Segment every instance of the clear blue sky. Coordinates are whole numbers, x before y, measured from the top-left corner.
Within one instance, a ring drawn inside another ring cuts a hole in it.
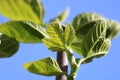
[[[56,58],[56,53],[53,53],[47,49],[44,45],[40,44],[20,44],[20,48],[16,55],[8,59],[0,59],[0,80],[54,80],[55,77],[48,77],[37,75],[30,73],[25,70],[24,69],[22,65],[27,62],[29,62],[35,60],[36,60],[50,56]],[[42,0],[42,1],[44,4],[46,11],[45,17],[45,21],[47,22],[56,15],[57,15],[57,13],[62,11],[66,9],[66,7],[70,6],[70,14],[67,20],[67,21],[71,22],[75,15],[78,15],[79,13],[86,12],[95,12],[101,14],[105,17],[106,17],[110,19],[114,19],[120,22],[120,10],[119,12],[120,4],[120,0]],[[93,62],[88,64],[82,65],[78,73],[77,78],[76,80],[120,80],[120,47],[119,49],[120,43],[120,36],[112,41],[112,45],[110,50],[108,54],[105,56],[99,59],[94,59],[94,61]],[[1,15],[0,16],[0,23],[8,21],[7,20],[7,19]],[[77,57],[79,57],[78,54]]]

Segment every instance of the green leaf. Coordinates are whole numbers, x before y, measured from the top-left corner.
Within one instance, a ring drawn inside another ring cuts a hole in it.
[[[64,48],[64,43],[63,45],[64,41],[62,34],[63,36],[63,30],[60,23],[56,22],[53,22],[49,24],[46,30],[46,31],[49,36],[49,38],[45,38],[44,37],[43,42],[48,48],[49,49],[53,51],[57,51],[65,49]]]
[[[24,68],[30,72],[40,75],[51,76],[63,74],[65,74],[65,72],[62,72],[62,71],[59,66],[57,62],[52,58],[48,57],[49,58],[46,58],[39,60],[31,62],[24,64]]]
[[[67,49],[66,48],[66,47],[70,47],[71,43],[72,44],[75,34],[74,30],[70,24],[68,22],[65,29],[65,31],[63,30],[61,24],[58,22],[51,22],[53,23],[49,24],[46,31],[47,33],[50,37],[48,38],[44,38],[43,41],[44,43],[48,48],[49,49],[53,51],[59,51]]]
[[[31,6],[32,9],[36,14],[41,21],[43,20],[45,12],[44,9],[43,3],[39,0],[24,0],[27,4]]]
[[[76,36],[73,43],[72,48],[74,51],[83,56],[81,50],[81,45],[84,38],[90,29],[94,26],[95,22],[95,21],[100,20],[104,20],[102,16],[98,14],[94,13],[90,13],[86,12],[88,13],[83,13],[75,17],[72,23],[73,27],[74,27],[76,34]],[[77,42],[78,45],[76,45]],[[74,44],[75,42],[75,46]]]
[[[13,56],[17,51],[19,47],[19,45],[18,40],[17,42],[14,38],[10,38],[5,35],[1,33],[0,34],[0,58],[7,58]]]
[[[99,41],[95,46],[93,50],[94,50],[94,54],[91,55],[85,58],[82,63],[83,64],[91,62],[93,59],[94,58],[99,58],[107,54],[108,51],[110,47],[111,43],[110,39],[106,39],[104,40],[105,39],[100,39]]]
[[[79,31],[75,32],[77,33],[76,36],[76,37],[72,45],[72,49],[77,53],[83,56],[81,48],[82,48],[82,44],[81,46],[83,39],[84,41],[84,38],[88,32],[92,27],[95,27],[96,21],[92,21],[94,22],[90,22],[83,27],[77,30]]]
[[[49,50],[55,51],[59,51],[64,50],[64,45],[60,42],[62,41],[58,41],[60,40],[56,38],[52,38],[50,39],[46,38],[42,40],[44,41],[43,42]]]
[[[70,46],[72,43],[75,37],[75,32],[71,24],[69,23],[67,23],[65,28],[65,32],[64,30],[63,34],[65,42],[63,43],[67,46]]]
[[[4,15],[4,16],[13,20],[19,20],[17,21],[22,20],[26,20],[34,22],[40,24],[42,24],[42,22],[44,15],[44,10],[43,6],[41,2],[38,1],[40,0],[11,0],[13,1],[9,0],[0,0],[0,14]]]
[[[20,42],[28,43],[32,43],[41,42],[42,38],[44,38],[46,35],[44,31],[41,27],[30,22],[26,21],[22,22],[24,21],[9,21],[9,22],[2,24],[0,24],[0,32],[1,32],[10,37],[14,38]]]
[[[81,48],[81,43],[72,43],[71,47],[73,50],[74,51],[82,56],[83,56]]]
[[[62,22],[68,17],[69,13],[69,8],[67,8],[64,12],[60,13],[60,14],[50,21],[51,22],[57,21]]]
[[[95,27],[93,26],[97,23],[94,21],[92,22],[91,22],[87,24],[83,27],[79,29],[78,30],[76,33],[77,39],[79,40],[75,41],[81,43],[84,38],[88,32],[92,27]]]
[[[106,21],[100,20],[99,21],[95,21],[95,23],[91,29],[89,30],[87,34],[84,38],[82,44],[82,53],[84,57],[88,57],[97,52],[96,51],[96,50],[93,49],[96,48],[96,44],[99,44],[101,39],[104,40],[105,39],[107,26],[105,22]],[[107,51],[103,51],[105,52],[100,52],[103,53],[107,53]]]
[[[72,24],[76,32],[81,28],[85,26],[87,24],[93,21],[102,20],[103,20],[103,17],[101,15],[94,13],[84,12],[86,13],[83,13],[79,15],[74,18]]]
[[[110,47],[110,41],[111,43],[110,39],[105,39],[106,37],[106,32],[107,26],[105,22],[101,20],[99,21],[94,21],[96,22],[93,27],[89,30],[86,36],[84,37],[82,45],[82,53],[84,57],[83,59],[84,59],[82,63],[88,63],[92,61],[93,59],[94,58],[98,58],[103,56],[108,53],[108,51]]]
[[[108,19],[107,24],[108,26],[106,34],[106,38],[108,38],[112,39],[117,36],[120,32],[120,25],[117,21],[109,20]]]

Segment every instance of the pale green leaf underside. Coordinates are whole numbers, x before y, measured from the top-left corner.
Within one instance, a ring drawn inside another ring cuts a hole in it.
[[[102,39],[95,45],[95,46],[93,50],[94,50],[93,54],[92,54],[89,56],[85,58],[82,59],[84,59],[82,63],[84,64],[87,63],[91,62],[93,59],[94,58],[99,58],[107,54],[109,50],[111,44],[111,40],[109,39],[104,39],[106,40]]]
[[[30,72],[41,75],[49,76],[53,76],[57,75],[64,74],[64,71],[63,73],[59,66],[57,62],[53,59],[49,57],[47,58],[46,58],[39,60],[31,62],[24,64],[24,68]]]
[[[19,47],[19,45],[18,41],[14,40],[16,39],[10,38],[0,33],[0,58],[7,58],[13,56],[17,51]]]
[[[98,45],[99,46],[95,45],[100,43],[101,38],[103,41],[106,35],[106,29],[107,27],[105,22],[101,20],[100,21],[96,21],[92,28],[89,30],[87,34],[83,40],[82,45],[82,53],[84,57],[87,57],[97,52],[94,51],[98,51],[99,54],[99,51],[98,50],[94,50],[94,48],[96,48],[100,46]],[[106,54],[106,51],[105,52]]]
[[[83,25],[85,26],[79,29],[78,30],[76,33],[76,38],[78,39],[77,42],[79,39],[80,44],[90,29],[95,26],[96,22],[94,21],[89,23],[85,25]]]
[[[46,35],[43,29],[39,26],[27,21],[23,22],[24,21],[9,21],[9,22],[1,24],[0,25],[0,32],[1,32],[10,37],[14,38],[20,42],[31,43],[41,42],[42,38],[44,38]]]
[[[74,43],[78,43],[81,44],[84,38],[90,29],[94,26],[95,22],[95,21],[102,20],[106,21],[107,25],[106,34],[106,38],[112,39],[117,36],[120,32],[120,25],[119,27],[120,24],[118,22],[111,20],[113,21],[109,20],[105,19],[105,18],[98,14],[94,13],[90,13],[86,12],[88,13],[83,13],[75,17],[72,23],[73,26],[76,32],[76,40],[75,38]],[[82,49],[81,48],[81,46],[72,46],[73,50],[78,53],[80,54],[82,52],[78,50]]]
[[[60,14],[50,21],[50,22],[57,21],[62,22],[68,17],[69,13],[69,9],[67,8],[64,12],[60,13]]]
[[[81,45],[84,38],[89,30],[90,29],[92,28],[95,22],[93,21],[102,20],[103,20],[103,17],[101,15],[94,13],[87,12],[80,14],[73,19],[72,26],[74,27],[76,34],[76,38],[75,36],[74,43],[72,45],[72,49],[77,53],[83,56],[81,48]]]
[[[38,2],[40,1],[36,0],[0,0],[0,14],[1,14],[8,18],[15,20],[26,20],[34,22],[40,24],[42,23],[42,21],[44,14],[44,10],[42,4]]]
[[[75,17],[72,23],[73,26],[76,32],[77,39],[80,41],[82,41],[82,40],[87,33],[90,28],[92,28],[92,24],[90,24],[94,21],[101,20],[105,20],[107,23],[107,29],[106,38],[108,38],[112,39],[117,36],[120,32],[120,26],[118,25],[120,25],[117,21],[109,20],[98,14],[94,13],[84,12],[86,13],[83,13]]]

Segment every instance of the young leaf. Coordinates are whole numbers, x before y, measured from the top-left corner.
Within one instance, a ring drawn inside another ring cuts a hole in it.
[[[67,23],[65,28],[65,32],[64,30],[63,34],[65,42],[64,43],[68,46],[70,46],[72,43],[75,37],[75,32],[73,28],[70,23]]]
[[[38,1],[40,0],[11,0],[13,1],[9,0],[0,0],[0,14],[4,15],[4,16],[13,20],[19,20],[17,21],[22,20],[26,20],[34,22],[40,24],[42,23],[43,16],[44,14],[44,10],[42,5],[43,4]]]
[[[106,35],[106,31],[107,27],[106,23],[102,20],[98,20],[100,21],[95,21],[95,23],[93,27],[89,30],[87,34],[84,38],[82,44],[82,53],[84,57],[88,57],[97,52],[94,51],[94,49],[96,46],[96,44],[99,44],[101,39],[103,39],[103,41]],[[106,51],[102,53],[108,53]]]
[[[106,34],[106,38],[108,38],[112,39],[117,36],[120,32],[120,24],[117,22],[112,20],[108,20],[107,23],[108,26]]]
[[[40,75],[51,76],[59,75],[64,74],[66,73],[64,71],[63,73],[59,66],[57,62],[52,58],[48,57],[49,58],[45,58],[37,61],[31,62],[24,64],[24,68],[30,72]]]
[[[49,49],[53,51],[58,51],[65,50],[65,48],[71,45],[75,35],[74,29],[72,27],[68,22],[65,29],[65,31],[63,30],[61,25],[59,24],[61,23],[55,22],[51,22],[53,23],[49,24],[46,31],[50,37],[48,38],[44,38],[43,41],[44,43],[48,48]]]
[[[18,41],[15,40],[15,39],[7,37],[7,36],[1,33],[0,34],[0,58],[7,58],[13,56],[17,51],[19,47],[19,45]]]
[[[64,43],[63,45],[64,41],[63,36],[62,37],[63,31],[63,30],[60,24],[61,23],[53,22],[49,24],[46,30],[47,34],[51,37],[47,38],[45,38],[44,37],[43,42],[48,48],[49,49],[53,51],[57,51],[65,49],[64,48]]]
[[[64,50],[64,46],[59,39],[55,38],[48,39],[50,38],[45,38],[44,37],[43,42],[47,47],[49,50],[55,51],[59,51]]]
[[[64,12],[60,13],[60,14],[50,21],[51,22],[57,21],[62,22],[68,17],[69,13],[69,9],[67,8]]]
[[[10,37],[14,38],[20,42],[28,43],[32,43],[41,42],[41,39],[45,37],[46,35],[44,31],[41,27],[30,22],[24,21],[25,22],[21,21],[9,21],[9,22],[1,24],[0,25],[0,32],[1,32]]]

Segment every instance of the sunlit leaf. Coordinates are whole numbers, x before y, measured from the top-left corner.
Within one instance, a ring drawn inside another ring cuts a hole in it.
[[[72,27],[68,22],[64,31],[62,28],[62,27],[59,22],[51,22],[53,23],[49,24],[46,31],[49,36],[49,38],[44,38],[43,41],[44,43],[48,48],[49,49],[53,51],[58,51],[65,50],[65,48],[71,45],[75,35],[74,29]]]
[[[62,71],[59,66],[57,62],[52,58],[48,57],[49,58],[46,58],[39,60],[31,62],[24,64],[24,68],[30,72],[40,75],[50,76],[61,75],[59,74],[63,74],[66,72],[62,72]]]
[[[60,39],[52,38],[50,39],[46,38],[44,40],[43,38],[43,42],[47,47],[47,48],[53,51],[59,51],[64,50],[64,45],[58,40]]]
[[[75,32],[71,24],[69,23],[67,23],[65,28],[65,32],[64,30],[63,34],[65,42],[64,43],[68,46],[70,46],[72,43],[75,37]]]
[[[1,32],[10,37],[14,38],[20,42],[31,43],[41,42],[42,38],[44,38],[46,35],[43,29],[39,26],[27,21],[23,22],[24,21],[9,21],[9,22],[1,24],[0,25],[0,32]]]
[[[42,3],[38,0],[0,0],[0,14],[4,15],[5,17],[15,20],[19,20],[17,21],[22,20],[26,20],[34,22],[40,24],[42,24],[42,22],[44,15],[44,9]]]
[[[63,50],[64,48],[64,43],[63,45],[64,41],[63,36],[62,37],[63,31],[63,30],[60,24],[61,23],[54,22],[52,24],[51,22],[48,26],[46,31],[49,36],[49,38],[44,38],[43,41],[44,43],[48,48],[49,49],[53,51]]]
[[[0,58],[7,58],[13,56],[17,51],[19,47],[19,45],[18,41],[14,40],[16,39],[10,38],[1,33],[0,34]]]
[[[42,21],[44,17],[45,12],[44,9],[43,3],[39,0],[23,0],[29,5],[30,5],[33,10],[37,15],[40,19]]]

